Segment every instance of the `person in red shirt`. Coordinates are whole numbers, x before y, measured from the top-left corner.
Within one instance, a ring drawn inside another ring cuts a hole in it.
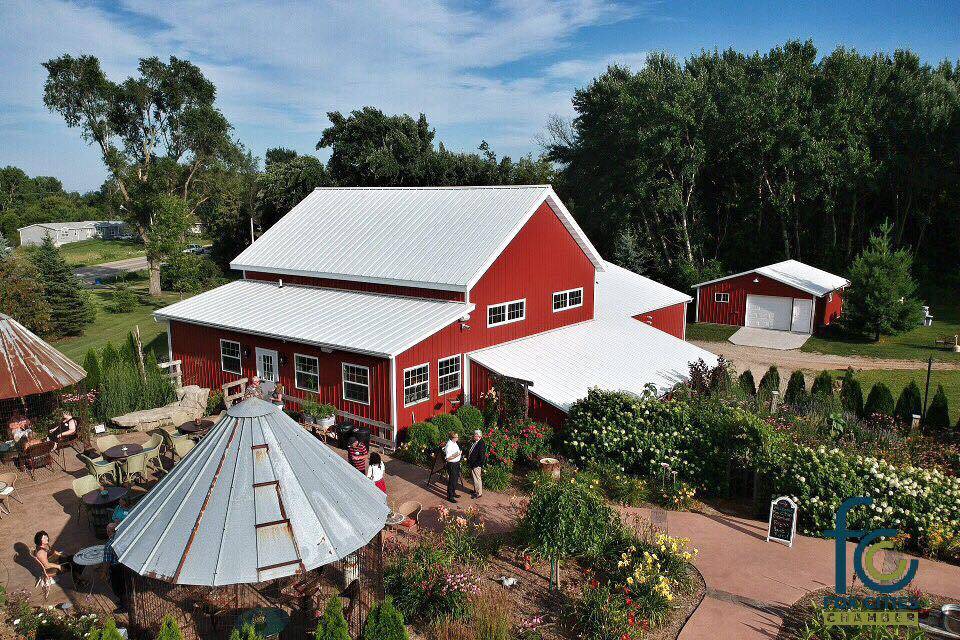
[[[367,455],[368,451],[366,445],[356,438],[351,438],[348,444],[347,453],[348,451],[348,462],[362,473],[366,474],[367,466]]]

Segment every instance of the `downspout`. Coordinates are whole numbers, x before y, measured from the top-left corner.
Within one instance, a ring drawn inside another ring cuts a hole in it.
[[[394,448],[398,447],[398,411],[397,402],[396,371],[396,356],[390,356],[390,391],[391,413],[391,424],[393,432],[392,437]]]

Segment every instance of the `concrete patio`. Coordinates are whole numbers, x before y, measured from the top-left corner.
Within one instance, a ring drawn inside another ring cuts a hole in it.
[[[741,346],[759,347],[780,350],[796,350],[803,346],[810,337],[810,334],[796,333],[785,331],[748,327],[742,327],[728,338],[730,343]]]

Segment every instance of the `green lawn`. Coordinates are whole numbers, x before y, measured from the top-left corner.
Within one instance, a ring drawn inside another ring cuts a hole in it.
[[[960,362],[960,354],[937,347],[935,342],[938,337],[960,335],[960,306],[957,302],[958,292],[954,290],[933,289],[920,296],[930,306],[935,323],[930,327],[920,327],[896,336],[884,336],[877,342],[839,338],[814,336],[802,347],[803,351],[816,352],[846,356],[852,355],[878,358],[895,359],[925,360],[932,356],[935,361],[950,362]]]
[[[735,326],[706,323],[689,323],[686,328],[686,339],[692,341],[724,342],[740,328]]]
[[[93,239],[85,241],[67,244],[60,248],[61,252],[68,264],[75,267],[91,266],[145,255],[144,245],[140,242],[127,240],[110,240]]]
[[[76,362],[81,363],[88,349],[93,348],[102,349],[108,341],[118,345],[124,340],[129,332],[138,324],[145,349],[153,350],[159,359],[165,360],[167,355],[167,342],[165,325],[155,322],[151,314],[156,309],[180,300],[180,295],[176,293],[164,293],[160,298],[155,300],[146,295],[142,287],[134,287],[140,298],[140,305],[133,312],[116,314],[108,312],[105,307],[110,301],[111,290],[95,290],[90,293],[97,307],[96,321],[85,328],[83,336],[65,338],[52,342],[56,348]]]
[[[873,384],[877,382],[883,382],[890,388],[896,400],[904,387],[908,385],[911,380],[915,380],[923,392],[926,379],[926,369],[923,370],[865,370],[856,372],[856,378],[860,381],[865,399]],[[931,375],[929,401],[935,393],[938,383],[943,386],[948,399],[951,417],[951,423],[955,424],[960,416],[960,370],[932,370]],[[835,375],[842,376],[844,371],[837,371]]]

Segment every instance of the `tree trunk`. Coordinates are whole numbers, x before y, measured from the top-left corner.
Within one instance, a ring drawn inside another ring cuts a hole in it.
[[[157,297],[161,294],[160,271],[161,261],[157,258],[148,258],[149,272],[149,294],[153,297]]]

